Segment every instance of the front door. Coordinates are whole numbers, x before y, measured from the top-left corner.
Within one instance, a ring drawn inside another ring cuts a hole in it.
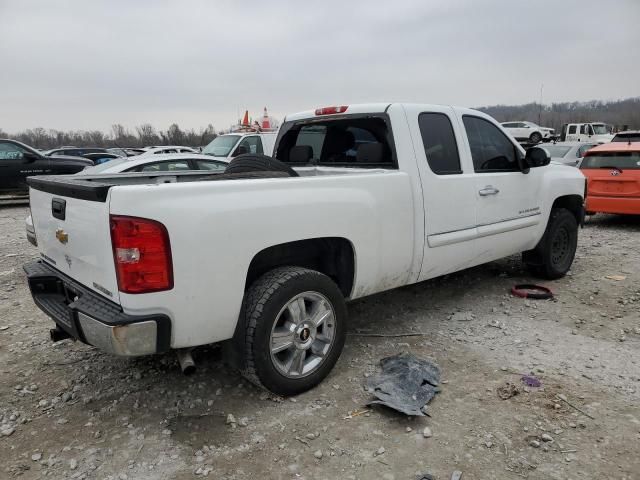
[[[478,254],[483,262],[489,261],[522,251],[522,247],[535,238],[536,226],[540,223],[542,215],[541,192],[543,171],[539,168],[531,168],[528,174],[522,173],[519,162],[523,155],[520,150],[499,127],[487,119],[465,114],[462,118],[473,164],[475,175],[475,190],[477,206]]]

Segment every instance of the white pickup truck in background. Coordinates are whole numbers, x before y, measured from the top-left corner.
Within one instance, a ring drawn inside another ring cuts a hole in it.
[[[577,169],[551,163],[541,147],[524,151],[491,117],[470,109],[431,105],[386,103],[329,107],[287,116],[279,132],[273,159],[252,155],[235,158],[223,175],[199,172],[42,177],[29,179],[33,222],[42,259],[24,266],[35,303],[57,323],[53,338],[73,337],[117,355],[144,355],[224,341],[226,357],[252,381],[282,396],[299,393],[319,383],[336,363],[346,338],[346,301],[446,274],[521,252],[534,272],[548,279],[559,278],[569,270],[576,250],[578,225],[582,221],[585,179]]]
[[[222,159],[230,159],[243,154],[261,154],[272,155],[277,132],[235,132],[217,136],[207,145],[201,150],[203,154],[208,155]]]

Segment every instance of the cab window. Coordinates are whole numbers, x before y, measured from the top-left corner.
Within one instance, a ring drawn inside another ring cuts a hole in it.
[[[439,175],[458,174],[462,173],[457,144],[452,124],[448,116],[442,113],[421,113],[418,118],[419,126],[427,160],[429,166],[434,173]]]
[[[320,165],[365,168],[396,168],[395,153],[392,146],[391,134],[386,114],[375,114],[364,116],[353,116],[325,119],[321,117],[297,122],[287,122],[282,125],[275,156],[278,160],[298,165],[316,164]],[[296,147],[308,147],[308,154],[302,149]],[[294,156],[289,154],[295,150]]]
[[[24,150],[20,147],[11,143],[5,142],[0,142],[0,160],[18,160],[23,159],[24,155]]]
[[[490,122],[482,118],[466,115],[464,115],[463,120],[471,151],[475,172],[479,173],[520,171],[518,163],[518,153],[515,146],[503,132]]]
[[[576,134],[577,128],[577,126],[575,125],[570,125],[568,129],[568,134]]]
[[[263,154],[263,149],[261,140],[259,136],[248,136],[243,139],[238,145],[236,149],[235,156],[246,153],[253,154]]]

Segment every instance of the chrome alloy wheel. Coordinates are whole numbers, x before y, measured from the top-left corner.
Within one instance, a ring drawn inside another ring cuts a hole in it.
[[[297,378],[304,377],[312,373],[321,366],[333,345],[336,331],[335,314],[333,307],[325,296],[317,292],[308,291],[299,294],[288,301],[278,314],[271,331],[270,340],[270,353],[273,364],[281,375],[290,378]]]

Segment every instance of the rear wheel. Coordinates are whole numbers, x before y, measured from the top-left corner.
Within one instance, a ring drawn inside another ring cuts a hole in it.
[[[569,210],[562,208],[552,209],[545,233],[535,249],[524,253],[523,259],[533,273],[547,279],[555,279],[563,277],[571,267],[577,247],[577,240],[578,224],[575,217]]]
[[[530,142],[536,144],[542,141],[542,136],[539,132],[535,132],[531,134],[529,138]]]
[[[246,326],[245,345],[245,369],[243,373],[250,381],[279,395],[288,396],[303,392],[319,384],[330,372],[341,353],[345,340],[346,306],[341,292],[336,284],[327,276],[318,272],[299,267],[280,267],[265,274],[252,285],[245,296],[243,311]]]

